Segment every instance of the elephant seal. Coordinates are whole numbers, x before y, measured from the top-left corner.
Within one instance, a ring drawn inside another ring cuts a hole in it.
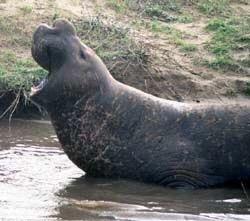
[[[45,107],[49,114],[63,149],[70,159],[90,176],[97,177],[123,178],[152,183],[173,187],[207,187],[223,185],[234,182],[248,181],[250,177],[250,106],[247,102],[235,104],[190,104],[161,99],[116,81],[111,75],[102,61],[94,52],[80,41],[72,24],[65,20],[57,20],[52,27],[44,24],[40,25],[35,32],[33,38],[32,54],[35,61],[49,72],[48,77],[37,86],[32,88],[31,99]]]

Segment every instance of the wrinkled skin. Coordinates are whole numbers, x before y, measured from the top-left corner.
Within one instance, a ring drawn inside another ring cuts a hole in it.
[[[70,159],[90,176],[99,177],[125,178],[175,187],[204,187],[217,186],[235,182],[248,181],[250,177],[250,106],[246,103],[231,104],[226,105],[194,104],[181,103],[158,98],[123,84],[114,79],[98,56],[89,48],[82,43],[77,36],[73,26],[65,20],[57,20],[52,27],[45,25],[40,25],[34,34],[33,41],[32,54],[37,63],[49,71],[48,81],[43,87],[32,95],[31,99],[45,107],[48,111],[62,147]]]

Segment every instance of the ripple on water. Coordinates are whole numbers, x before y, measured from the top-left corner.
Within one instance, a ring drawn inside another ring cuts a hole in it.
[[[19,217],[23,217],[32,216],[33,218],[37,217],[50,216],[55,214],[54,208],[57,206],[58,200],[55,194],[57,190],[62,188],[70,181],[73,176],[77,177],[82,175],[82,172],[77,170],[60,150],[43,147],[37,148],[33,147],[27,148],[21,146],[8,150],[6,150],[4,154],[6,157],[0,161],[0,217],[6,218],[10,216]]]
[[[0,219],[6,218],[21,219],[48,217],[57,214],[55,209],[58,205],[59,199],[56,195],[57,191],[65,186],[75,177],[82,176],[83,172],[77,169],[68,159],[60,149],[56,146],[54,141],[45,140],[50,145],[37,145],[37,141],[32,143],[32,136],[40,136],[38,135],[27,133],[27,138],[23,134],[23,139],[15,139],[15,136],[10,136],[8,132],[6,132],[6,139],[13,141],[6,147],[0,146]],[[14,130],[20,130],[24,129],[19,127],[15,128],[15,122],[12,128],[12,135],[19,132]],[[5,138],[3,133],[1,133],[1,139]],[[0,127],[1,132],[4,130]],[[39,123],[36,127],[40,127]],[[42,127],[41,129],[46,129]]]

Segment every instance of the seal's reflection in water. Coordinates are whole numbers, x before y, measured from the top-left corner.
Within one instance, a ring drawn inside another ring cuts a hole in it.
[[[72,182],[65,188],[59,191],[58,195],[64,198],[64,204],[59,207],[59,217],[65,219],[76,219],[97,220],[134,220],[132,221],[164,220],[249,220],[250,216],[239,214],[244,214],[249,213],[249,202],[246,198],[242,190],[238,189],[222,189],[200,190],[179,190],[166,188],[123,180],[115,180],[95,179],[87,177],[81,177]]]

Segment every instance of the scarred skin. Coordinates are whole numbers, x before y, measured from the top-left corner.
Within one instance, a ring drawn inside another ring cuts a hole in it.
[[[74,27],[68,22],[64,20],[57,20],[52,27],[45,25],[40,25],[34,34],[32,50],[32,54],[37,63],[49,71],[48,83],[40,90],[31,96],[31,99],[45,107],[50,115],[52,122],[64,151],[73,162],[90,176],[99,177],[125,178],[174,187],[207,187],[224,185],[232,182],[237,183],[248,181],[250,177],[250,105],[246,103],[228,104],[188,104],[158,98],[121,83],[114,79],[98,56],[89,48],[82,43],[76,35]]]

